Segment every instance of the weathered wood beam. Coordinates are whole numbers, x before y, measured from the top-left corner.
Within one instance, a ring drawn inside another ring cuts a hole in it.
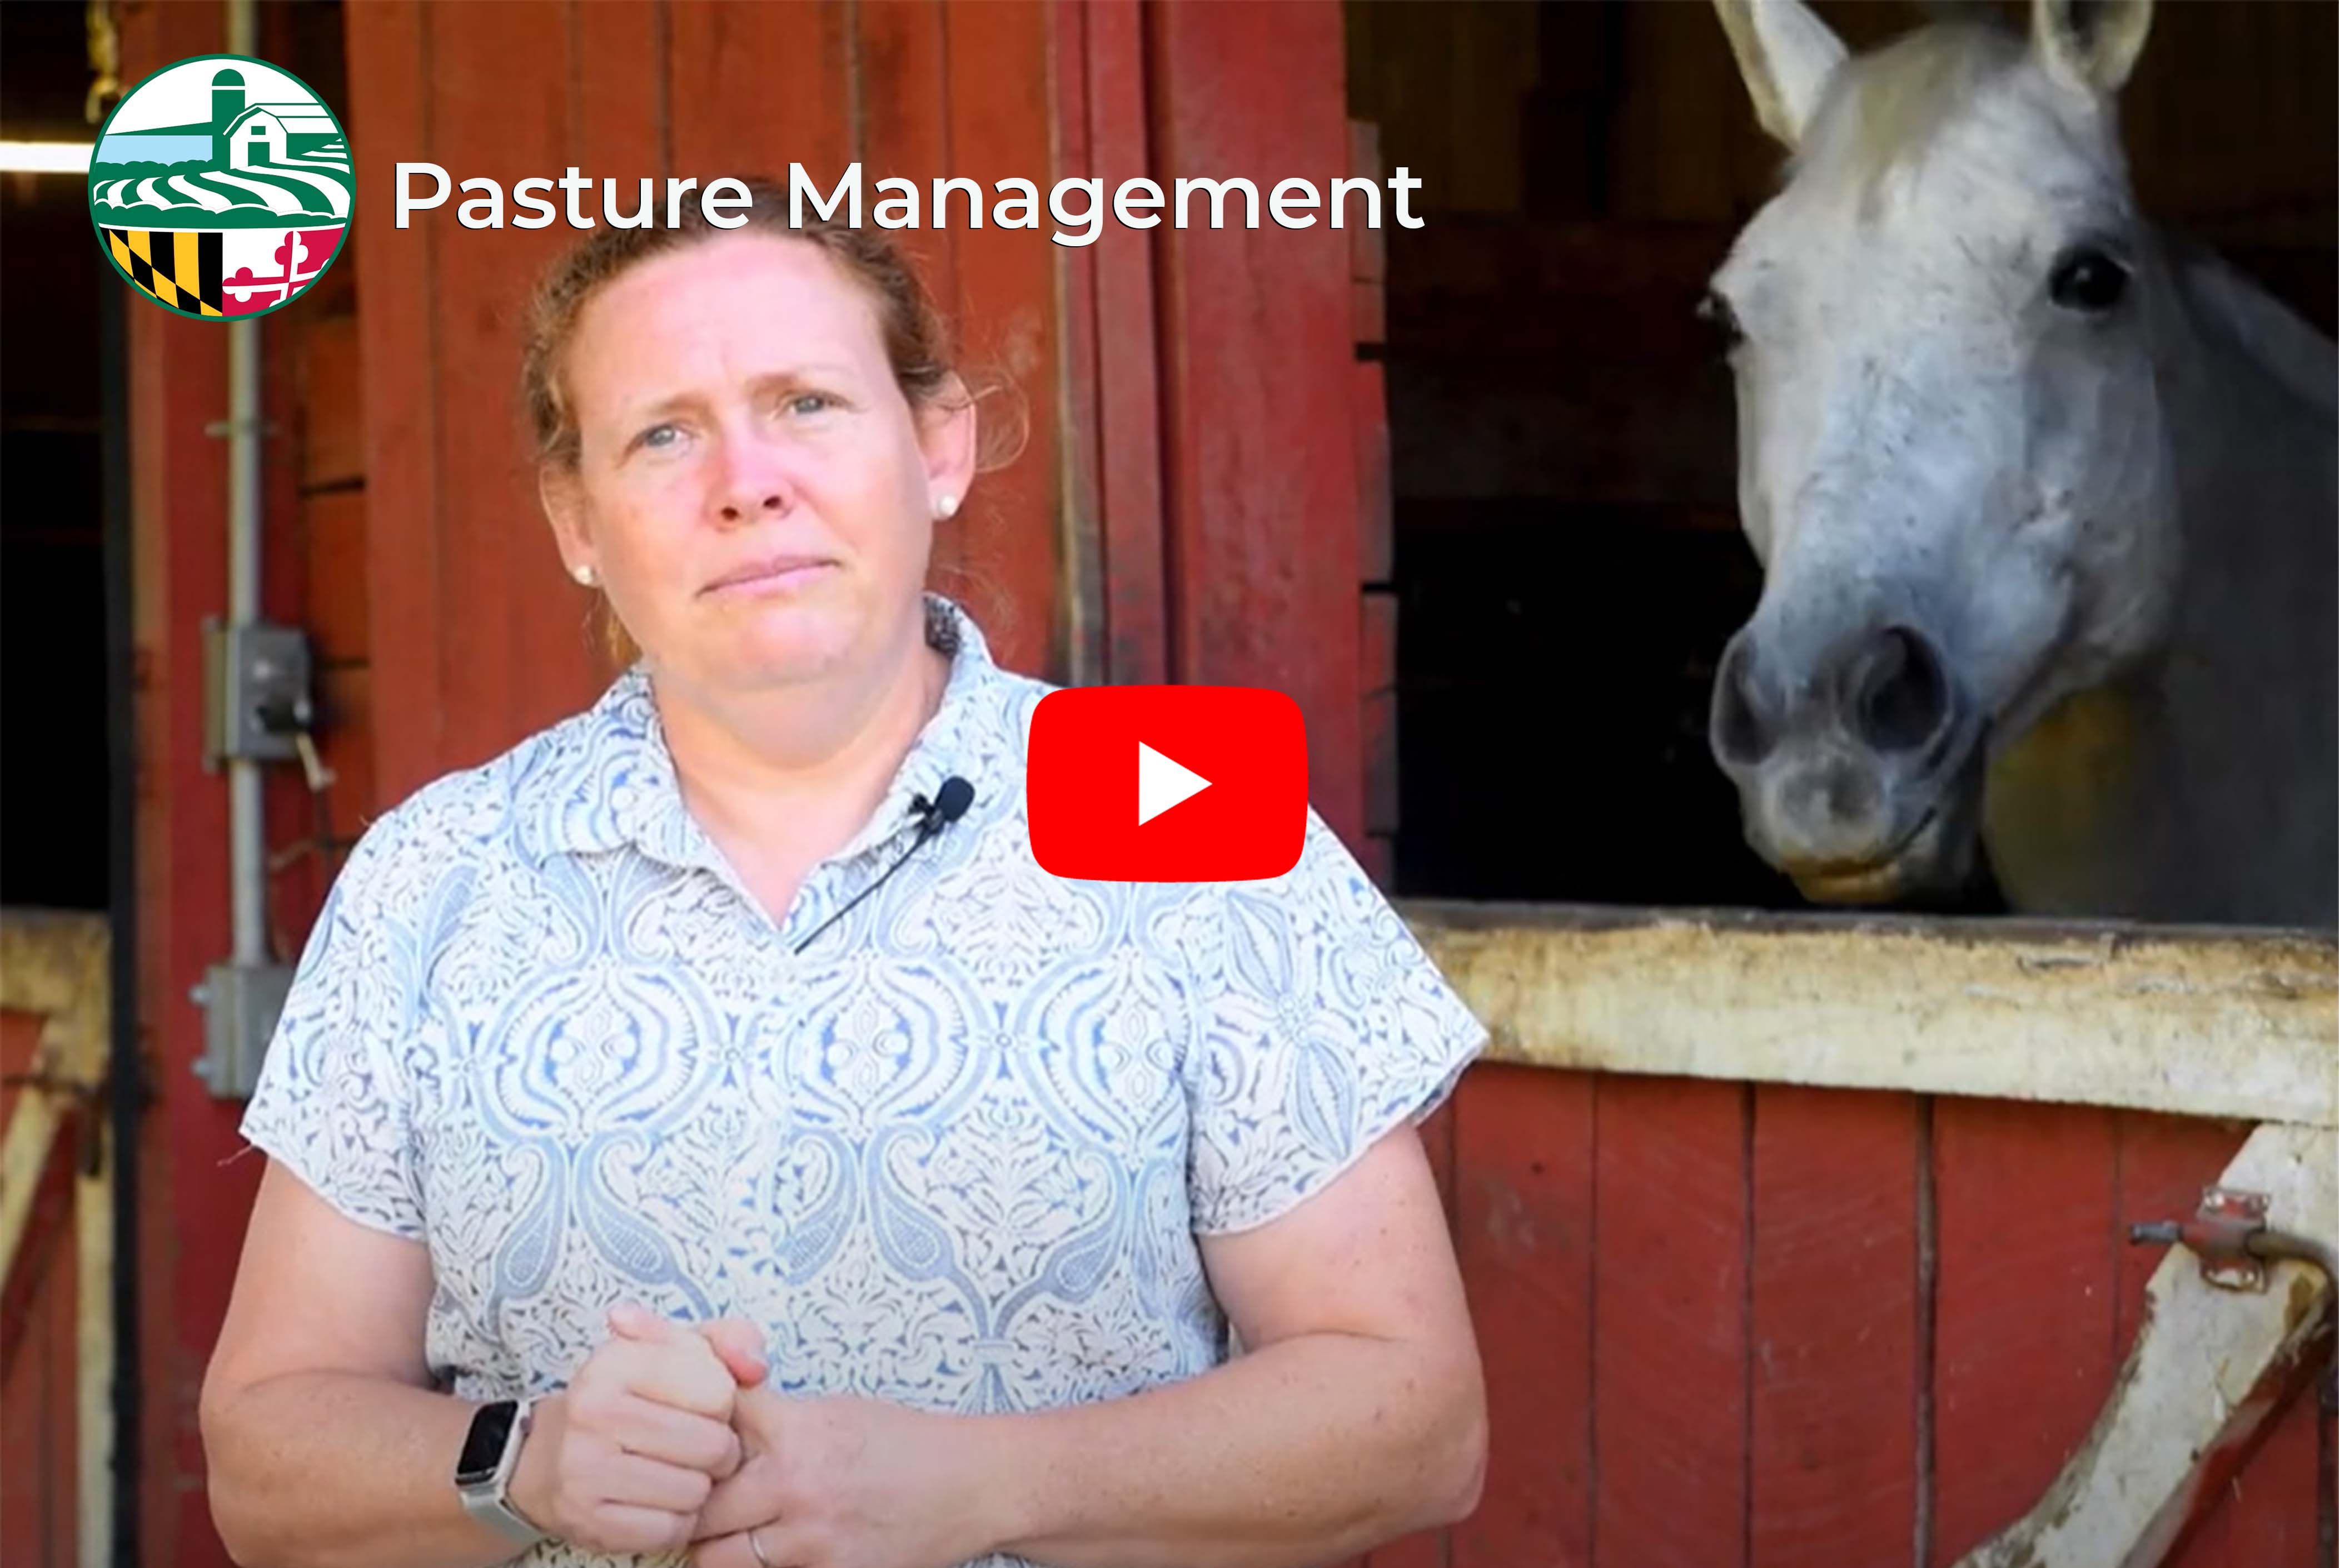
[[[2075,1103],[2330,1127],[2336,1124],[2334,1079],[2340,951],[2330,934],[1908,918],[1768,915],[1404,901],[1400,906],[1435,962],[1493,1033],[1488,1058],[1552,1067]]]

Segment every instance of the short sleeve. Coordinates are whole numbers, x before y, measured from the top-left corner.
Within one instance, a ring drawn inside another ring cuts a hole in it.
[[[1191,1119],[1188,1174],[1192,1227],[1198,1233],[1232,1233],[1270,1221],[1328,1184],[1403,1120],[1419,1123],[1443,1102],[1489,1037],[1354,858],[1312,810],[1301,860],[1284,878],[1218,885],[1210,891],[1219,902],[1195,987],[1196,1020],[1185,1067]]]
[[[311,930],[241,1126],[243,1136],[290,1169],[342,1214],[370,1226],[414,1240],[424,1236],[409,1071],[402,1054],[412,1037],[417,996],[413,932],[386,912],[399,854],[385,843],[394,836],[394,814],[375,824],[345,863]]]

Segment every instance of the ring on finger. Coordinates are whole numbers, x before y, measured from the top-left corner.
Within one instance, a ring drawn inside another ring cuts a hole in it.
[[[750,1529],[746,1535],[751,1553],[760,1568],[774,1568],[760,1544],[758,1527]]]

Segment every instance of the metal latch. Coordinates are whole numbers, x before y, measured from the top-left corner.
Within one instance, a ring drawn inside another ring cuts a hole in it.
[[[2266,1288],[2267,1264],[2277,1259],[2294,1259],[2313,1264],[2325,1274],[2327,1288],[2334,1283],[2335,1268],[2332,1251],[2313,1239],[2270,1228],[2267,1225],[2268,1195],[2211,1185],[2204,1189],[2200,1206],[2191,1219],[2132,1224],[2130,1230],[2131,1244],[2182,1245],[2197,1256],[2205,1282],[2227,1290],[2263,1292]]]

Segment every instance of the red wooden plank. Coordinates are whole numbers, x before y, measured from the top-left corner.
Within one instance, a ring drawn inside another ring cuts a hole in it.
[[[1059,602],[1062,594],[1058,481],[1061,429],[1056,245],[1033,232],[987,225],[980,229],[953,227],[954,291],[941,293],[946,308],[954,310],[974,367],[1009,381],[1026,409],[1024,444],[1012,461],[979,478],[957,531],[970,606],[983,618],[996,652],[1008,667],[1063,680],[1071,663]],[[987,191],[1003,177],[1033,179],[1045,192],[1052,179],[1054,105],[1035,85],[1049,80],[1051,23],[1046,11],[1032,0],[1002,0],[992,5],[944,10],[948,173],[975,180]]]
[[[366,503],[370,512],[396,523],[368,531],[365,557],[370,624],[402,629],[397,657],[385,660],[379,676],[376,745],[379,799],[392,805],[441,771],[440,741],[443,724],[441,586],[441,522],[435,365],[441,332],[434,311],[433,254],[441,240],[441,225],[421,221],[403,230],[378,220],[358,223],[352,242],[367,281],[359,321],[365,424]],[[414,4],[384,1],[346,10],[353,145],[412,149],[404,158],[444,161],[452,154],[424,134],[429,124],[424,13]],[[393,159],[362,157],[356,162],[360,209],[378,214],[394,210]]]
[[[438,695],[447,712],[441,769],[474,765],[503,750],[526,733],[590,703],[601,674],[538,502],[532,468],[511,418],[451,417],[440,422],[444,618],[438,624],[449,677]],[[513,0],[509,4],[431,11],[433,157],[505,187],[570,163],[570,68],[566,32],[570,8],[551,0]],[[529,295],[541,270],[581,237],[562,223],[539,232],[510,228],[488,237],[444,230],[434,253],[435,307],[441,313],[434,394],[444,411],[512,409]],[[630,167],[595,171],[607,178],[636,181],[657,169],[646,156]],[[601,191],[580,199],[583,214],[600,224]],[[630,206],[638,193],[620,186],[620,204]]]
[[[371,648],[367,574],[367,491],[344,488],[306,497],[300,505],[308,581],[304,623],[311,636],[313,657],[321,664],[364,661]]]
[[[883,0],[850,13],[857,37],[852,58],[858,74],[858,98],[862,106],[861,146],[865,188],[874,209],[877,181],[891,177],[907,179],[917,191],[917,228],[895,232],[896,240],[917,258],[920,273],[947,313],[955,311],[957,301],[956,248],[967,223],[964,194],[954,194],[948,203],[951,226],[942,227],[931,204],[932,183],[938,176],[977,176],[954,164],[946,13],[939,0]],[[981,17],[964,19],[959,31],[971,35],[983,25]]]
[[[1592,1561],[1649,1568],[1695,1568],[1742,1561],[1748,1546],[1749,1091],[1737,1084],[1611,1077],[1600,1080],[1596,1107],[1594,1399],[1596,1472]]]
[[[598,176],[638,179],[645,173],[658,178],[661,223],[665,214],[665,177],[673,173],[667,119],[668,25],[663,6],[640,0],[599,0],[570,8],[568,40],[575,62],[575,90],[568,104],[570,145],[580,169]]]
[[[1161,435],[1152,232],[1126,228],[1109,223],[1096,245],[1077,253],[1075,263],[1094,277],[1094,343],[1092,352],[1073,362],[1074,374],[1093,400],[1097,528],[1101,540],[1107,678],[1118,683],[1156,683],[1167,678],[1168,642]],[[1135,0],[1093,0],[1077,11],[1084,24],[1081,55],[1069,63],[1059,54],[1060,81],[1084,94],[1089,162],[1085,173],[1115,190],[1123,180],[1148,174],[1151,167],[1140,12]]]
[[[362,477],[364,467],[364,428],[358,345],[358,320],[354,314],[338,314],[300,322],[300,367],[295,404],[302,432],[301,483],[305,487],[351,482]],[[337,260],[335,273],[352,261],[346,255]]]
[[[1060,263],[1060,435],[1064,454],[1062,510],[1065,521],[1065,601],[1062,608],[1069,682],[1079,686],[1108,680],[1105,537],[1099,505],[1099,481],[1096,288],[1095,246],[1069,251]],[[1057,4],[1049,9],[1050,81],[1057,171],[1065,177],[1092,177],[1094,159],[1087,59],[1089,46],[1088,4]]]
[[[1935,1105],[1934,1138],[1938,1277],[1935,1317],[1933,1562],[1948,1563],[2027,1511],[2050,1484],[2098,1412],[2111,1384],[2118,1276],[2113,1112],[2091,1107],[1944,1098]]]
[[[1305,230],[1207,226],[1206,213],[1186,228],[1154,230],[1161,280],[1174,677],[1185,681],[1265,684],[1297,700],[1308,726],[1311,800],[1351,845],[1362,841],[1363,816],[1356,681],[1356,504],[1347,235],[1321,222]],[[1264,194],[1284,176],[1324,180],[1344,174],[1348,159],[1341,11],[1335,6],[1210,5],[1147,9],[1157,178],[1248,176]]]
[[[2247,1464],[2226,1484],[2220,1499],[2166,1561],[2168,1568],[2327,1568],[2333,1558],[2320,1533],[2321,1492],[2326,1482],[2318,1394],[2325,1373],[2319,1372],[2273,1419]]]
[[[802,163],[826,193],[857,153],[847,64],[848,5],[841,0],[785,5],[733,5],[716,0],[670,0],[667,6],[670,150],[674,174],[701,179],[763,174],[785,182],[792,161]]]
[[[1916,1535],[1919,1408],[1919,1106],[1915,1097],[1763,1085],[1754,1090],[1754,1216],[1750,1562],[1757,1567],[1906,1562]]]
[[[1479,1510],[1450,1531],[1455,1568],[1516,1568],[1531,1564],[1582,1564],[1591,1561],[1593,1464],[1594,1083],[1586,1075],[1483,1064],[1469,1069],[1455,1093],[1453,1217],[1456,1245],[1487,1379],[1490,1437],[1487,1480]]]
[[[322,759],[335,776],[326,794],[331,829],[336,839],[351,839],[361,834],[381,810],[376,799],[373,742],[376,726],[372,692],[373,670],[367,665],[345,665],[323,670],[317,680],[321,733],[319,747]],[[313,829],[304,820],[300,836],[307,836]],[[335,850],[336,865],[346,850]]]

